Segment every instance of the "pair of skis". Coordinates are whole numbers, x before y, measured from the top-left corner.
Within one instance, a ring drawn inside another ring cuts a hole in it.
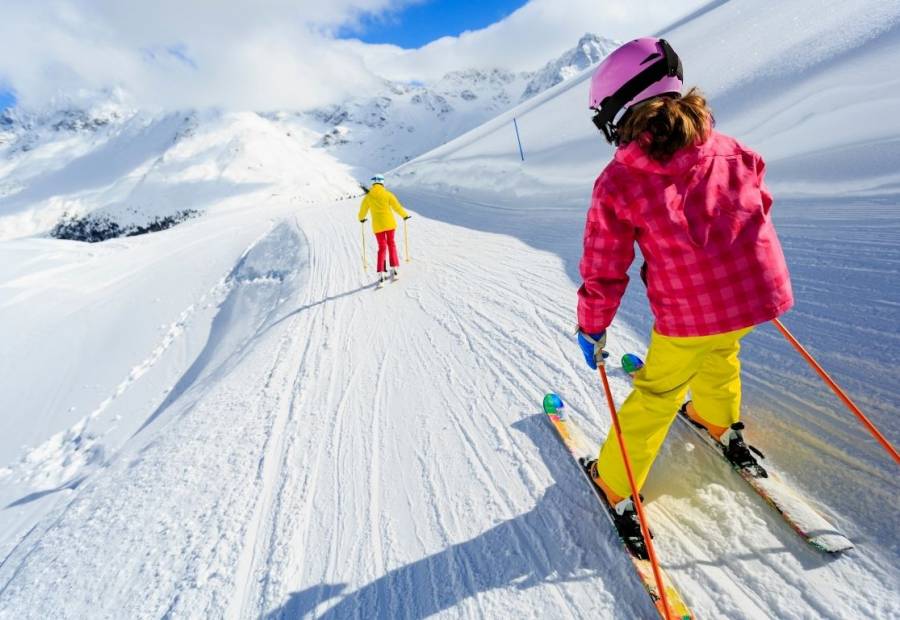
[[[774,472],[765,470],[761,467],[743,468],[735,466],[729,462],[738,474],[771,506],[802,539],[818,550],[832,554],[842,552],[853,548],[853,544],[806,500],[797,493]],[[554,394],[544,398],[544,410],[561,440],[578,464],[580,469],[603,507],[603,511],[615,528],[612,510],[604,494],[593,481],[587,468],[590,461],[596,457],[596,447],[590,442],[565,409],[560,398]],[[623,540],[623,547],[635,569],[636,573],[662,617],[693,618],[692,614],[670,579],[663,570],[662,579],[669,604],[669,615],[665,613],[649,560],[639,557]],[[678,413],[678,419],[697,436],[701,443],[713,450],[727,461],[724,446],[712,437],[707,431],[690,420],[685,413]],[[635,356],[627,356],[632,358],[625,364],[626,370],[636,370],[633,366],[634,360],[641,361]]]
[[[391,276],[387,276],[383,279],[379,278],[374,289],[379,290],[385,287],[388,282],[392,283],[396,283],[399,279],[399,273],[393,272]]]

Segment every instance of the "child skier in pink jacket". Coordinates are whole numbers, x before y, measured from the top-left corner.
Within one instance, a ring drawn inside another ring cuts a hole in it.
[[[590,107],[596,111],[594,122],[618,150],[596,181],[585,229],[578,308],[579,340],[588,363],[593,369],[602,358],[607,333],[629,279],[626,273],[633,260],[636,241],[646,262],[642,272],[655,321],[644,367],[634,375],[634,389],[618,414],[638,487],[642,485],[674,419],[690,390],[692,399],[685,412],[726,446],[728,458],[741,467],[756,461],[741,438],[739,341],[756,325],[784,314],[793,304],[790,280],[782,250],[770,217],[772,199],[763,182],[764,162],[758,154],[713,129],[713,120],[704,98],[695,89],[682,96],[681,62],[665,40],[644,37],[621,46],[601,63],[592,80]],[[634,522],[629,485],[616,438],[609,436],[591,473],[619,515]]]

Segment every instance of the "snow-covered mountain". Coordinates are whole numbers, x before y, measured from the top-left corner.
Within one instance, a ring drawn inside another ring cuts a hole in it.
[[[61,109],[46,114],[10,113],[6,117],[4,134],[0,134],[0,239],[52,232],[57,236],[91,240],[134,234],[165,227],[209,209],[247,203],[248,195],[279,194],[285,186],[305,188],[296,200],[311,201],[331,200],[358,194],[361,190],[347,167],[322,150],[311,147],[319,136],[299,126],[290,131],[256,113],[188,112],[148,114],[106,101],[94,106]]]
[[[575,46],[536,71],[515,73],[501,69],[485,70],[462,70],[449,73],[435,83],[413,84],[385,81],[380,92],[302,115],[302,120],[313,120],[311,127],[324,134],[319,144],[343,161],[359,166],[364,174],[370,171],[384,171],[427,151],[479,125],[514,105],[569,79],[604,58],[617,44],[612,40],[593,34],[585,34]],[[280,115],[283,121],[290,122],[292,115]]]
[[[155,115],[133,109],[120,91],[103,92],[86,102],[48,105],[43,111],[8,110],[0,118],[0,239],[45,232],[82,240],[97,240],[161,229],[205,212],[211,205],[231,204],[222,198],[256,192],[280,193],[284,185],[304,185],[304,200],[334,199],[359,194],[360,188],[351,175],[366,179],[371,172],[389,169],[457,136],[510,108],[517,102],[564,81],[611,50],[615,43],[594,35],[585,35],[576,46],[534,73],[514,73],[500,69],[454,71],[432,84],[407,84],[385,81],[380,93],[306,113],[232,113],[187,111]]]
[[[519,101],[524,101],[558,84],[574,77],[583,71],[599,62],[618,46],[618,42],[593,34],[586,34],[578,42],[574,49],[569,50],[557,59],[548,63],[542,68],[534,73],[521,96]]]

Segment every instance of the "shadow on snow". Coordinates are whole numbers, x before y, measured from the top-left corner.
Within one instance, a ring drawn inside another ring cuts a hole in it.
[[[655,612],[637,581],[622,580],[619,575],[631,570],[614,537],[597,508],[596,501],[542,414],[525,416],[511,426],[531,438],[555,481],[543,494],[531,510],[486,531],[473,539],[453,545],[439,552],[393,570],[352,592],[345,593],[346,583],[320,584],[291,594],[283,606],[266,614],[266,620],[313,617],[329,620],[343,618],[425,618],[451,608],[480,593],[501,589],[524,590],[538,585],[600,580],[603,584],[596,592],[597,609],[614,617],[651,617]],[[318,613],[317,608],[332,599],[339,599],[330,607]]]

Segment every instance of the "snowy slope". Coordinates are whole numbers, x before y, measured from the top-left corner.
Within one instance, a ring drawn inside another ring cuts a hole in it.
[[[168,397],[160,390],[115,414],[121,417],[100,440],[106,447],[101,461],[74,468],[75,488],[52,488],[42,480],[4,485],[6,549],[0,572],[0,615],[20,617],[425,617],[439,612],[453,617],[648,617],[653,614],[598,513],[594,501],[540,413],[539,402],[547,386],[562,392],[596,438],[607,429],[601,401],[569,338],[574,290],[558,252],[534,249],[537,236],[570,257],[578,245],[553,214],[535,220],[460,201],[453,208],[463,227],[440,222],[449,207],[445,199],[412,193],[400,196],[418,210],[412,223],[413,258],[400,281],[377,293],[361,271],[352,203],[312,206],[266,205],[264,214],[274,221],[226,275],[203,316],[187,320],[172,349],[195,347],[189,366],[161,358],[152,370],[168,375]],[[698,615],[740,617],[889,617],[898,611],[893,569],[856,528],[857,517],[841,519],[862,550],[831,562],[807,548],[718,461],[687,445],[678,430],[646,490],[661,553]],[[622,320],[614,327],[613,355],[638,348],[641,338]],[[203,219],[154,236],[167,246],[189,232],[202,244]],[[13,479],[65,456],[57,446],[7,475]],[[503,235],[472,229],[485,215],[508,223]],[[151,375],[136,375],[122,397],[137,396]],[[30,512],[46,515],[25,522],[16,538],[8,537],[16,519]],[[624,398],[627,382],[617,374],[616,395]],[[238,228],[251,222],[245,213],[232,220]]]
[[[194,197],[183,184],[201,182],[207,213],[164,232],[88,245],[19,232],[0,241],[0,388],[4,425],[0,440],[0,618],[227,617],[231,618],[654,617],[587,488],[539,411],[544,391],[558,390],[597,441],[608,431],[608,416],[593,373],[585,369],[572,335],[581,228],[592,179],[609,154],[584,112],[585,84],[577,78],[552,87],[508,114],[402,168],[387,179],[410,210],[411,263],[402,264],[402,280],[376,292],[362,267],[356,199],[333,201],[352,181],[341,164],[307,152],[315,137],[268,115],[213,115],[183,138],[128,142],[154,162],[145,197]],[[838,153],[891,152],[892,119],[848,133],[821,131],[820,121],[846,128],[858,107],[821,106],[814,87],[833,67],[871,85],[871,110],[886,111],[898,93],[884,56],[895,56],[897,12],[885,3],[790,3],[762,13],[749,1],[718,2],[666,34],[712,96],[722,130],[737,132],[766,155],[779,197],[776,220],[792,270],[799,306],[785,320],[895,442],[899,436],[897,353],[898,199],[887,168],[875,171]],[[771,329],[761,328],[745,346],[746,416],[752,441],[853,539],[858,549],[840,558],[826,558],[804,545],[735,475],[676,427],[644,489],[662,561],[699,618],[888,618],[900,616],[896,469]],[[36,149],[0,159],[16,194],[55,175],[68,194],[92,208],[114,208],[111,191],[142,191],[125,173],[85,189],[68,185],[70,160],[45,150],[46,169],[32,153],[51,144],[36,139]],[[643,347],[650,319],[639,287],[632,287],[610,334],[612,357]],[[54,206],[36,198],[15,212],[43,219]],[[813,156],[847,174],[811,177]],[[700,59],[720,56],[730,69],[699,73]],[[750,78],[768,71],[785,82],[768,90]],[[511,117],[518,117],[527,159],[520,163]],[[627,379],[614,371],[613,391],[620,402],[628,392]],[[795,62],[794,45],[821,46],[803,63]],[[100,128],[97,146],[126,130]],[[96,153],[80,132],[70,144]],[[115,150],[86,170],[116,163]],[[754,46],[763,31],[767,47]]]

